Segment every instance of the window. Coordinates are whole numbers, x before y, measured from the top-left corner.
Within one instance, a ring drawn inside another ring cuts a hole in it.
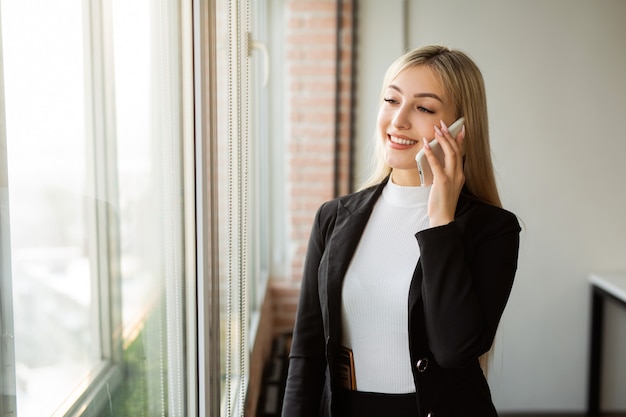
[[[0,97],[0,322],[1,416],[61,416],[242,415],[249,368],[249,349],[270,268],[270,146],[267,78],[267,2],[234,1],[146,0],[75,1],[71,0],[5,0],[1,2]]]
[[[190,2],[136,0],[130,1],[90,2],[35,0],[2,2],[2,93],[0,115],[6,119],[6,131],[0,131],[1,140],[0,177],[2,181],[2,277],[0,291],[2,311],[2,400],[9,399],[20,417],[64,415],[184,415],[196,408],[195,375],[196,366],[195,339],[195,254],[194,171],[193,146],[191,47]]]

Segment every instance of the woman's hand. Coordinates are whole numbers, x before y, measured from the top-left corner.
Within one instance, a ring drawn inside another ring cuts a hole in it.
[[[430,221],[430,226],[433,227],[445,225],[453,221],[459,196],[465,180],[463,169],[463,164],[465,125],[455,138],[452,137],[445,123],[441,121],[441,128],[435,125],[436,138],[444,153],[444,166],[442,166],[433,153],[426,139],[423,139],[426,156],[433,173],[433,182],[428,205],[428,214]]]

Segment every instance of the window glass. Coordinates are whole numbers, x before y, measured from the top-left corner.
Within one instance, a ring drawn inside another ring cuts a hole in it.
[[[93,187],[89,180],[91,167],[86,157],[83,34],[82,8],[80,1],[4,1],[2,7],[3,54],[10,211],[16,368],[17,404],[20,416],[47,416],[56,409],[100,359],[97,310],[93,297],[96,266],[93,239]]]
[[[113,2],[113,21],[115,77],[115,108],[119,210],[121,255],[123,338],[127,341],[134,337],[161,294],[163,289],[163,280],[160,271],[163,257],[159,224],[162,213],[159,201],[159,135],[153,120],[154,107],[151,101],[152,93],[151,85],[157,77],[151,65],[153,40],[151,36],[150,0],[121,1],[117,0]]]
[[[140,0],[113,0],[112,12],[115,112],[115,142],[119,236],[123,354],[125,373],[121,386],[114,392],[112,404],[113,415],[185,415],[186,403],[185,380],[186,376],[183,248],[183,167],[181,152],[183,146],[181,92],[179,2]],[[109,416],[108,409],[101,416]]]

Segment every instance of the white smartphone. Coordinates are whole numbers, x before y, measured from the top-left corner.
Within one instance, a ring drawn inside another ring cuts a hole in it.
[[[415,158],[420,177],[420,181],[423,186],[431,185],[433,181],[433,173],[424,152],[424,147],[418,153]],[[444,154],[443,150],[436,139],[435,139],[429,143],[430,147],[442,166],[444,166]],[[447,128],[454,139],[458,133],[459,133],[464,123],[464,119],[462,116]]]

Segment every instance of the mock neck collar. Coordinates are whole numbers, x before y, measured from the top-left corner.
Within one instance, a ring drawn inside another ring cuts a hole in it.
[[[383,198],[389,203],[395,206],[402,207],[420,207],[428,204],[428,200],[431,188],[431,186],[401,186],[394,183],[391,177],[383,189],[382,194]]]

